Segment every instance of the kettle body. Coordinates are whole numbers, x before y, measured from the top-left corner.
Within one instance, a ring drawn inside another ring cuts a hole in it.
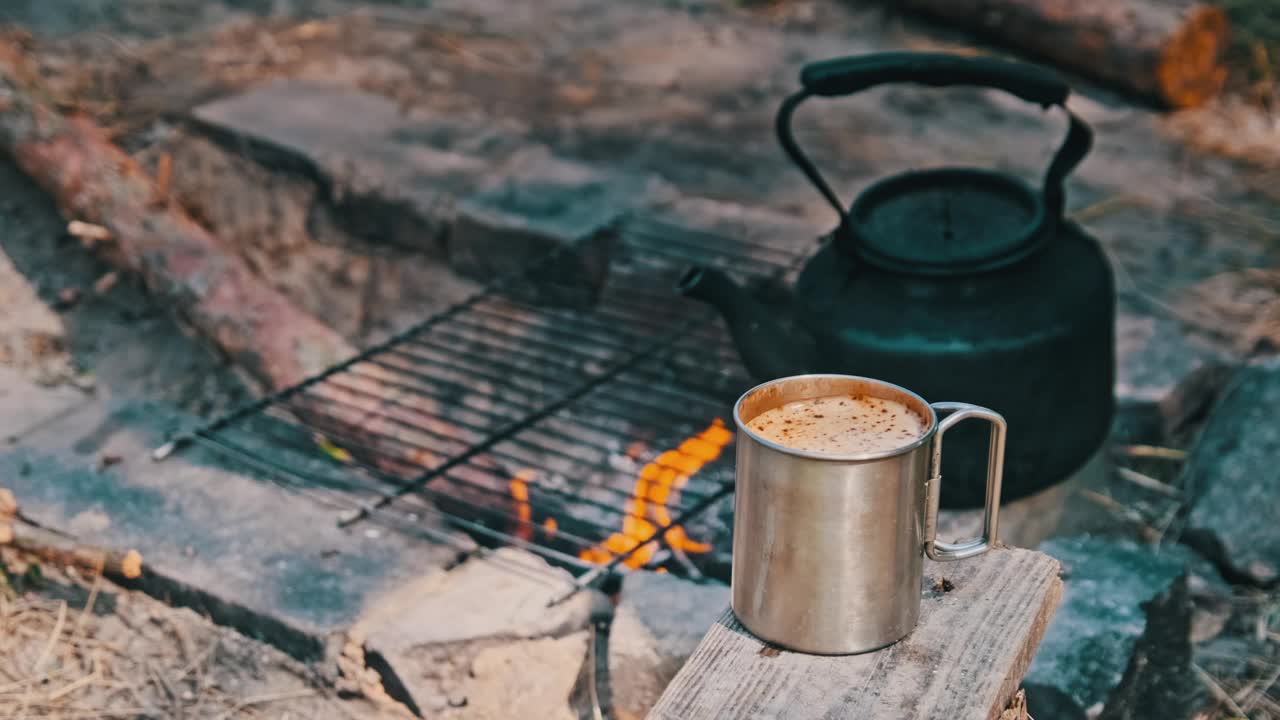
[[[757,380],[808,373],[837,373],[873,377],[917,390],[926,399],[945,398],[992,408],[1008,420],[1004,499],[1017,499],[1063,480],[1084,466],[1106,439],[1114,413],[1114,339],[1115,293],[1110,266],[1099,242],[1063,218],[1064,179],[1091,147],[1092,131],[1069,111],[1069,134],[1046,170],[1043,187],[1035,190],[1017,178],[980,169],[950,168],[903,173],[873,184],[846,210],[789,131],[792,112],[807,98],[843,96],[884,82],[995,87],[1041,105],[1065,108],[1068,86],[1054,74],[1037,66],[992,59],[933,54],[889,53],[827,61],[808,66],[801,73],[802,90],[787,99],[778,112],[778,141],[838,213],[841,222],[799,274],[787,317],[775,317],[726,275],[712,268],[695,268],[681,281],[681,292],[713,304],[722,312],[748,369]],[[942,506],[954,508],[982,506],[986,438],[979,427],[962,427],[947,439],[956,445],[943,461]]]

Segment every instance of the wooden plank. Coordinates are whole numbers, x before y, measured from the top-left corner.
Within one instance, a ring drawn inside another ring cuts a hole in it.
[[[1062,595],[1056,560],[1035,551],[1003,548],[974,559],[946,564],[926,562],[921,619],[915,631],[901,642],[875,653],[838,657],[815,656],[772,649],[746,631],[729,610],[714,625],[648,716],[652,720],[683,720],[743,718],[902,718],[948,720],[985,720],[997,718],[1014,695]],[[945,592],[933,589],[944,577],[953,588]]]

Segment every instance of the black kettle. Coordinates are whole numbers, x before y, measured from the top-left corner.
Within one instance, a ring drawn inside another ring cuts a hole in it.
[[[1098,242],[1064,219],[1064,179],[1091,148],[1092,130],[1064,107],[1070,89],[1058,75],[1038,66],[989,58],[940,54],[886,53],[824,61],[806,66],[800,74],[802,88],[782,102],[775,127],[782,147],[839,214],[839,225],[798,276],[788,317],[778,317],[717,268],[692,267],[677,288],[686,295],[712,304],[722,313],[749,372],[758,379],[817,372],[854,374],[884,379],[916,391],[928,400],[968,401],[995,409],[1008,419],[1004,499],[1017,499],[1070,477],[1100,449],[1113,418],[1115,292],[1110,267]],[[790,123],[794,111],[807,97],[842,97],[880,84],[905,82],[934,86],[964,85],[996,88],[1043,107],[1059,106],[1069,117],[1069,131],[1037,190],[1011,175],[981,169],[947,168],[907,172],[875,182],[847,210],[793,138]],[[982,428],[960,426],[949,434],[941,502],[949,508],[982,506],[985,493],[986,436]]]

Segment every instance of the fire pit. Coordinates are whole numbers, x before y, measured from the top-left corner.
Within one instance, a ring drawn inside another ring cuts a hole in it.
[[[196,441],[290,486],[321,493],[348,508],[347,524],[371,521],[413,534],[442,537],[441,526],[461,528],[483,545],[523,547],[579,574],[580,587],[597,580],[619,565],[727,580],[731,528],[726,509],[709,513],[732,490],[731,431],[724,422],[733,399],[750,384],[712,311],[676,296],[671,287],[689,263],[709,263],[743,278],[785,275],[798,258],[796,249],[700,233],[659,217],[632,217],[617,223],[613,262],[598,303],[580,311],[535,304],[532,277],[566,253],[555,249],[523,271],[502,279],[458,305],[317,376],[218,419],[162,450]]]

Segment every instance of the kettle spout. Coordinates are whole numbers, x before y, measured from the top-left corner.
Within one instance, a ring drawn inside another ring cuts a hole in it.
[[[753,377],[762,381],[785,376],[808,373],[817,371],[818,356],[814,339],[798,328],[785,326],[743,288],[721,270],[711,267],[697,266],[687,271],[676,285],[677,291],[685,296],[706,302],[718,310],[724,318],[735,345],[747,369]]]

